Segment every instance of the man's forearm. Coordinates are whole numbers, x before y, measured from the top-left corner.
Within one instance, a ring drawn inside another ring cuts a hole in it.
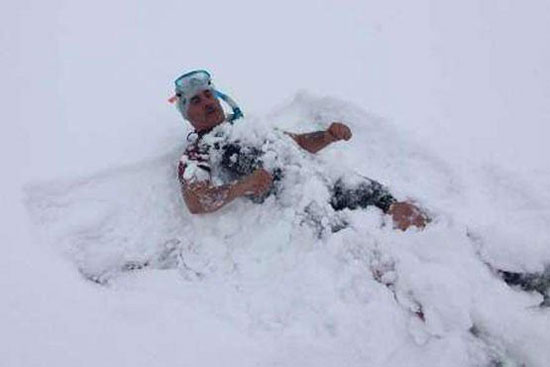
[[[237,183],[233,183],[220,186],[210,186],[198,189],[192,191],[184,192],[184,199],[189,209],[193,214],[214,212],[232,201],[236,198],[242,195],[242,193]]]
[[[318,131],[314,132],[301,134],[286,133],[295,140],[298,145],[305,150],[311,153],[315,153],[321,150],[333,142],[334,142],[334,137],[326,131]]]
[[[192,213],[206,213],[215,211],[232,201],[238,197],[249,195],[256,196],[268,191],[272,183],[273,178],[268,172],[262,169],[257,169],[251,174],[232,183],[219,186],[213,186],[209,183],[201,183],[190,186],[184,186],[183,196],[189,209]]]

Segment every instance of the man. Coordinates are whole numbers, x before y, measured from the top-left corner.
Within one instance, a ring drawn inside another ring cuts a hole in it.
[[[182,186],[183,198],[190,212],[194,214],[214,212],[239,197],[262,199],[272,191],[274,181],[280,178],[285,173],[280,170],[269,172],[261,166],[261,151],[249,148],[244,154],[239,145],[232,144],[214,147],[204,142],[204,138],[216,127],[228,120],[230,121],[243,115],[233,100],[214,88],[209,73],[203,70],[198,70],[183,75],[176,80],[176,95],[170,100],[177,102],[177,106],[184,118],[190,122],[198,136],[196,140],[188,146],[180,161],[178,175]],[[381,184],[366,178],[361,183],[352,187],[347,186],[339,179],[331,190],[332,196],[330,204],[335,210],[363,208],[373,204],[392,217],[396,227],[404,231],[412,225],[422,229],[426,224],[428,219],[424,213],[412,204],[407,202],[398,202]],[[301,148],[313,154],[338,141],[347,141],[351,139],[352,133],[349,127],[339,122],[333,122],[326,130],[302,134],[286,133]],[[218,184],[212,181],[210,155],[212,149],[220,149],[224,158],[217,162],[233,175],[230,182]],[[233,109],[233,115],[226,116],[220,102],[220,98],[229,104]]]

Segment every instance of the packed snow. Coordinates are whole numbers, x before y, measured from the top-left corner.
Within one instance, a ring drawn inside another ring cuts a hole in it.
[[[547,193],[496,167],[454,167],[398,131],[391,123],[347,102],[300,92],[290,103],[265,116],[251,116],[220,129],[232,138],[262,146],[266,156],[285,165],[286,175],[280,196],[271,196],[261,205],[242,198],[209,215],[191,215],[184,205],[175,169],[186,142],[178,141],[152,159],[76,179],[26,185],[26,203],[40,240],[47,239],[51,246],[72,261],[75,273],[121,298],[138,293],[201,310],[220,330],[241,331],[258,342],[251,347],[256,350],[242,361],[237,353],[224,362],[233,365],[276,365],[473,366],[510,365],[545,366],[550,359],[550,313],[539,306],[543,295],[507,286],[496,271],[541,272],[550,262],[548,201],[538,201],[539,211],[533,209],[533,197],[545,197]],[[364,175],[386,184],[398,199],[415,201],[429,212],[433,220],[425,230],[394,231],[391,220],[377,209],[330,211],[326,178],[341,174]],[[303,151],[280,131],[305,132],[326,128],[333,120],[348,123],[354,135],[350,142],[340,142],[315,155]],[[347,223],[345,228],[334,233],[329,229],[335,220]],[[510,223],[523,223],[516,231]]]

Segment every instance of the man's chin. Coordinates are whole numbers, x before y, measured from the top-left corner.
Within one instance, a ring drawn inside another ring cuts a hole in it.
[[[215,113],[207,114],[205,120],[210,127],[214,127],[222,123],[225,119],[225,117],[223,113],[219,112]]]

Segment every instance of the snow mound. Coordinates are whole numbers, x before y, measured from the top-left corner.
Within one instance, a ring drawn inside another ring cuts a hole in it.
[[[262,365],[485,366],[489,365],[546,366],[550,358],[550,314],[537,306],[542,296],[508,287],[495,273],[499,270],[539,272],[550,263],[548,225],[550,221],[550,201],[541,187],[535,187],[497,167],[450,164],[401,134],[397,127],[346,102],[299,93],[291,103],[262,118],[248,118],[234,125],[235,136],[260,143],[276,129],[300,133],[325,128],[333,121],[347,122],[355,135],[349,143],[337,143],[315,156],[301,151],[288,139],[272,145],[275,160],[284,155],[291,175],[280,198],[270,197],[260,206],[242,198],[209,215],[193,216],[186,210],[175,171],[183,146],[169,147],[156,158],[75,180],[33,184],[26,187],[27,205],[39,237],[70,259],[84,276],[117,292],[142,292],[173,299],[204,309],[229,328],[244,328],[259,341],[272,347],[259,356]],[[425,231],[394,231],[388,219],[376,208],[335,213],[328,208],[325,178],[352,171],[386,184],[399,199],[413,198],[427,208],[434,220]],[[347,227],[333,234],[330,229],[334,220],[346,221]]]

